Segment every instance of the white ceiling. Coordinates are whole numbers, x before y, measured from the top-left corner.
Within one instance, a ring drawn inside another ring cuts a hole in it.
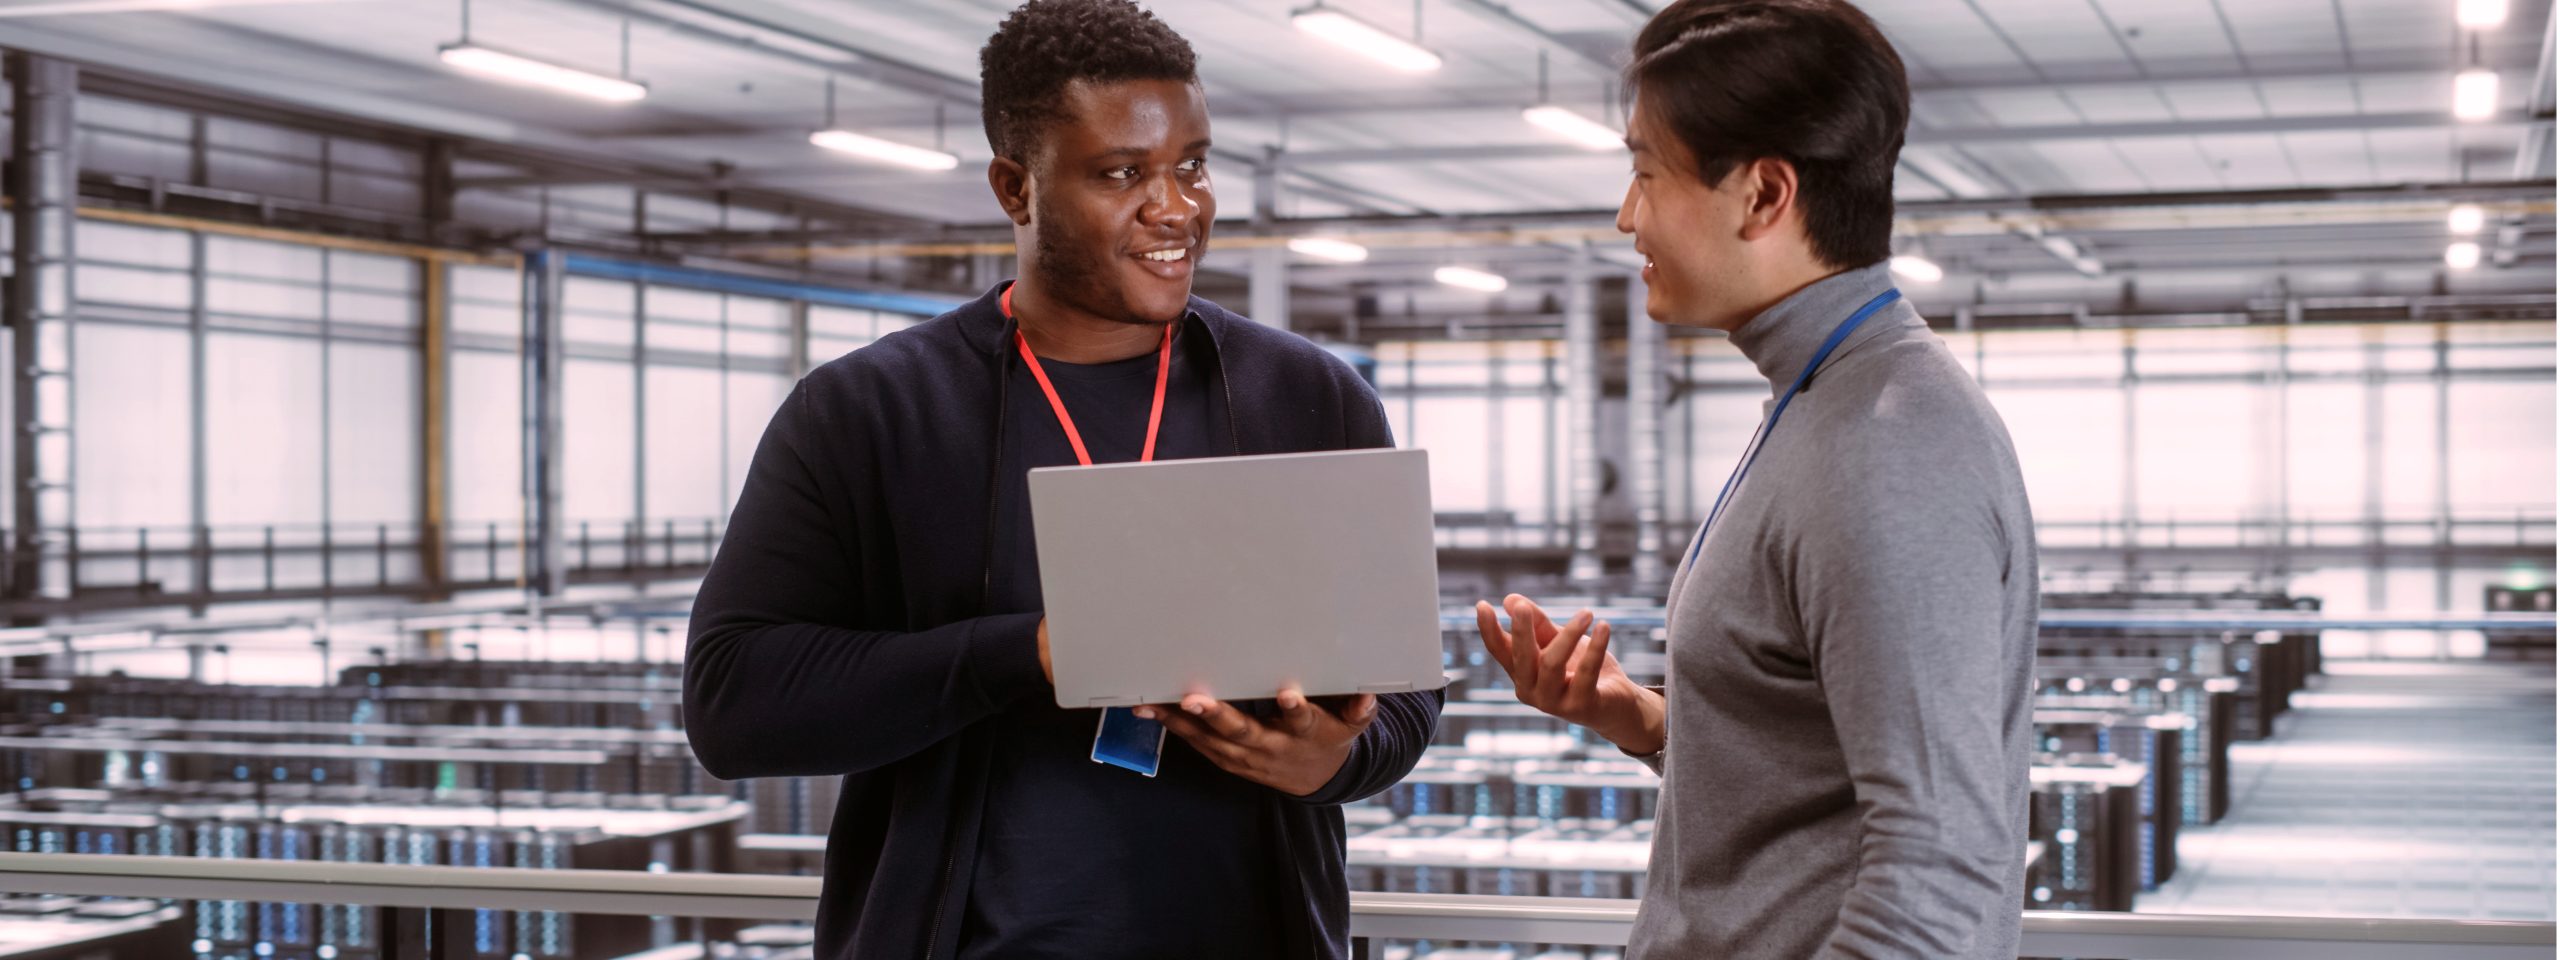
[[[733,182],[840,205],[963,225],[995,220],[982,175],[986,147],[973,104],[978,49],[1015,0],[471,0],[473,40],[605,73],[619,71],[626,8],[630,8],[630,75],[651,85],[645,102],[609,107],[488,83],[442,66],[436,47],[462,37],[459,0],[218,0],[195,10],[12,17],[0,0],[0,45],[42,51],[180,85],[484,141],[688,171],[733,168]],[[2551,24],[2552,0],[2515,0],[2506,26],[2471,38],[2452,23],[2453,0],[1872,0],[1863,4],[1901,50],[1915,87],[1913,129],[1897,191],[1906,201],[2511,180],[2527,142],[2548,171],[2550,143],[2525,116]],[[1365,212],[1523,213],[1614,208],[1625,187],[1623,155],[1574,153],[1521,120],[1518,109],[1536,100],[1539,54],[1546,52],[1551,99],[1602,117],[1615,61],[1656,0],[1421,0],[1422,34],[1448,64],[1428,76],[1397,75],[1300,34],[1288,22],[1295,0],[1157,0],[1149,5],[1197,48],[1222,150],[1220,193],[1230,216],[1252,209],[1252,176],[1241,160],[1278,147],[1296,156],[1367,150],[1363,159],[1293,166],[1279,205],[1284,217]],[[964,158],[959,171],[931,175],[862,167],[807,145],[834,72],[841,121],[896,140],[944,145]],[[2504,117],[2457,124],[2449,112],[2453,72],[2474,61],[2500,71]],[[1391,29],[1411,28],[1415,0],[1326,0]],[[651,204],[653,221],[715,223],[718,210],[666,197]],[[628,207],[606,184],[557,187],[554,198]],[[2414,257],[2441,247],[2441,236],[2412,237]],[[712,35],[768,37],[765,49]],[[1375,156],[1375,151],[1434,150],[1428,157]],[[1989,262],[2032,244],[1978,251]]]

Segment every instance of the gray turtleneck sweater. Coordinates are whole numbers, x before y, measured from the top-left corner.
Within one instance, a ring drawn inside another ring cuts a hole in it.
[[[2004,426],[1980,389],[1905,300],[1882,308],[1845,340],[1792,403],[1693,561],[1682,565],[1668,595],[1668,747],[1650,761],[1665,776],[1648,887],[1632,936],[1631,958],[2014,958],[2020,930],[2038,587],[2034,534],[2018,463]],[[1839,323],[1893,282],[1883,263],[1822,279],[1746,323],[1731,339],[1772,383],[1772,406]]]

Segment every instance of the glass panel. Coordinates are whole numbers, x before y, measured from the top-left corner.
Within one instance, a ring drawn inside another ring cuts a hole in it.
[[[2560,404],[2553,381],[2457,383],[2451,387],[2449,481],[2455,515],[2489,514],[2493,516],[2529,510],[2548,516],[2560,478],[2554,475],[2555,404]]]
[[[74,428],[78,440],[73,453],[79,491],[74,522],[83,527],[186,526],[190,520],[191,377],[187,334],[181,330],[85,323],[75,325]]]
[[[307,534],[322,521],[322,385],[319,344],[317,340],[216,332],[207,337],[207,499],[209,524],[216,527],[289,526]]]
[[[330,345],[330,392],[331,516],[338,525],[393,524],[395,536],[404,537],[418,519],[419,495],[418,353],[413,349],[356,343],[337,343]]]
[[[1417,427],[1414,445],[1430,451],[1433,510],[1443,513],[1480,513],[1488,509],[1487,488],[1486,401],[1480,398],[1425,397],[1415,400]]]
[[[2095,388],[1993,388],[1986,391],[2010,433],[2037,521],[2045,523],[2087,521],[2121,517],[2123,510],[2124,463],[2123,430],[2124,393],[2109,385]]]
[[[2433,517],[2437,510],[2439,455],[2437,447],[2439,397],[2436,384],[2419,382],[2382,384],[2382,498],[2385,516],[2399,518]]]
[[[2357,383],[2300,382],[2289,385],[2289,435],[2286,447],[2290,508],[2295,516],[2306,518],[2350,519],[2362,516],[2365,510],[2366,474],[2366,385]]]
[[[449,326],[453,332],[515,337],[522,331],[520,275],[514,269],[471,265],[448,266]]]
[[[564,362],[563,385],[563,513],[568,522],[591,521],[600,529],[620,530],[634,515],[634,443],[633,376],[630,364],[571,359]]]
[[[2256,386],[2142,384],[2135,390],[2136,493],[2143,520],[2210,520],[2227,523],[2253,514],[2256,507],[2253,496],[2257,459],[2254,452],[2266,446],[2257,442]]]
[[[654,533],[670,520],[683,524],[720,515],[723,502],[721,432],[721,372],[710,369],[652,366],[647,371],[646,503],[645,514]]]

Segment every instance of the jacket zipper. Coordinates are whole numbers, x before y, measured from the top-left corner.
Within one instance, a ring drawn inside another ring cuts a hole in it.
[[[1213,334],[1209,338],[1223,398],[1226,403],[1227,424],[1229,428],[1231,443],[1237,456],[1243,455],[1235,405],[1233,399],[1231,386],[1223,360],[1223,354]],[[1208,326],[1205,316],[1203,320],[1204,329]]]
[[[995,428],[986,505],[985,534],[982,543],[982,592],[980,610],[983,615],[992,606],[992,559],[1001,485],[1003,456],[1003,433],[1007,418],[1010,367],[1006,353],[1000,346],[996,352],[997,379]],[[956,868],[957,850],[946,850],[946,861],[937,885],[938,893],[923,957],[932,960],[947,907],[951,878]],[[1013,335],[1013,325],[1008,323],[1000,343],[1009,342]]]
[[[997,350],[996,422],[987,499],[986,530],[982,551],[982,613],[992,604],[992,560],[1003,464],[1003,432],[1008,412],[1010,366],[1007,353],[1000,346]],[[949,851],[938,885],[938,895],[924,953],[925,960],[932,960],[948,901],[950,879],[956,867],[957,851]],[[1237,456],[1243,454],[1232,389],[1220,350],[1211,336],[1212,352],[1224,401],[1231,444]],[[1011,342],[1014,326],[1009,322],[1000,343]],[[1305,878],[1300,875],[1302,891]]]

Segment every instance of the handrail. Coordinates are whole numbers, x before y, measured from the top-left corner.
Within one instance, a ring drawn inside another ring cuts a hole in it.
[[[351,904],[396,908],[521,910],[614,915],[700,917],[805,922],[813,917],[821,888],[818,877],[461,867],[117,855],[0,853],[0,892],[264,902]],[[2026,956],[2141,957],[2156,960],[2375,960],[2423,956],[2434,960],[2519,960],[2551,957],[2557,940],[2552,922],[2358,918],[2258,917],[2027,911],[2021,953]],[[1356,892],[1351,895],[1351,936],[1358,939],[1412,939],[1622,946],[1630,934],[1638,903],[1626,900]]]
[[[2518,634],[2551,634],[2560,631],[2560,614],[2536,612],[2437,613],[2433,612],[2385,612],[2353,614],[2296,611],[2045,609],[2038,614],[2039,627],[2058,629],[2145,629],[2199,631],[2274,631],[2304,633],[2323,631],[2474,630]],[[1623,626],[1662,626],[1667,612],[1661,607],[1611,606],[1592,608],[1597,616]],[[1470,630],[1476,625],[1473,611],[1450,607],[1441,613],[1443,630]]]

